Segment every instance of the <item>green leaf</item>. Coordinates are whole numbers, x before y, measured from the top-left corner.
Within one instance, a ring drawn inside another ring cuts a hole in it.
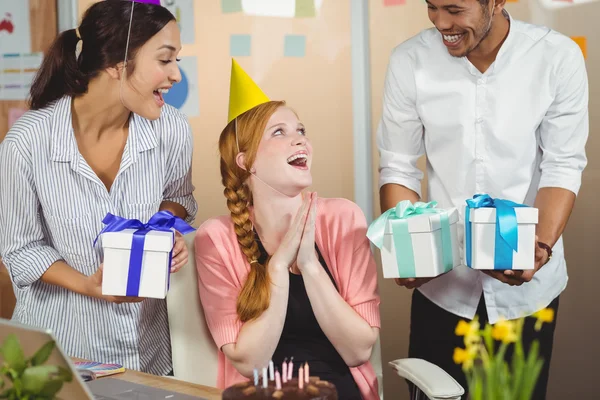
[[[37,366],[26,369],[24,373],[22,378],[24,391],[30,393],[35,394],[39,394],[49,380],[53,379],[53,377],[58,375],[59,371],[57,366],[45,366]]]
[[[483,384],[481,374],[480,372],[476,372],[474,375],[473,385],[472,389],[470,388],[469,396],[470,400],[483,400]],[[493,399],[488,399],[491,400],[495,400]]]
[[[5,363],[11,368],[16,371],[19,376],[26,367],[26,360],[19,341],[16,335],[12,334],[6,337],[3,347],[3,354]]]
[[[59,379],[65,382],[71,382],[73,378],[73,375],[71,370],[59,366],[58,368],[58,372],[57,379]]]
[[[20,397],[22,390],[23,385],[21,380],[20,379],[16,379],[13,383],[13,388],[15,389],[15,393],[14,395],[18,400],[18,397]]]
[[[42,364],[46,362],[50,356],[56,345],[54,341],[49,341],[40,348],[31,359],[31,363],[34,367]]]
[[[488,324],[486,324],[486,326],[483,331],[483,336],[486,348],[490,358],[493,358],[494,356],[495,351],[494,347],[494,341],[492,337],[492,326]]]
[[[43,398],[54,399],[56,394],[60,391],[64,383],[62,380],[61,380],[55,379],[57,380],[52,380],[48,382],[45,384],[43,389],[39,392],[40,398]]]
[[[517,354],[513,354],[512,367],[512,373],[511,392],[511,399],[518,399],[518,394],[521,392],[524,379],[524,362],[522,358],[515,355]]]
[[[9,398],[10,394],[14,391],[11,387],[10,389],[6,389],[4,392],[0,393],[0,399],[5,399]]]

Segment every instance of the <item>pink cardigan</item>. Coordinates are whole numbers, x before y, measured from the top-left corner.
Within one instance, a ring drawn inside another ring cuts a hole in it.
[[[315,240],[332,274],[341,295],[349,305],[373,327],[380,327],[379,297],[378,293],[376,267],[366,235],[367,225],[363,214],[359,207],[349,200],[336,198],[318,198]],[[210,332],[218,348],[221,349],[223,345],[236,342],[242,323],[238,320],[236,312],[236,301],[250,268],[238,244],[230,216],[226,215],[210,219],[203,223],[197,231],[195,239],[195,249],[198,277],[199,293]],[[364,400],[379,399],[377,379],[372,364],[368,362],[358,367],[349,368]],[[246,379],[233,366],[219,350],[217,387],[223,389]]]

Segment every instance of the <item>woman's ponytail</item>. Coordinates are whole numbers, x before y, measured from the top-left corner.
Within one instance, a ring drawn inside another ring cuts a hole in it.
[[[52,102],[66,95],[77,95],[87,92],[88,80],[78,67],[78,63],[76,55],[76,48],[77,44],[80,39],[77,34],[75,28],[61,33],[54,42],[45,56],[41,66],[35,78],[30,91],[30,108],[34,110],[43,108]]]

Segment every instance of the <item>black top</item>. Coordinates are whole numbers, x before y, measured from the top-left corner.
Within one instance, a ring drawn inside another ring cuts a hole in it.
[[[332,383],[336,386],[339,400],[362,400],[360,392],[347,365],[321,329],[312,309],[305,287],[302,275],[289,272],[289,294],[286,318],[280,340],[272,358],[275,365],[281,366],[284,361],[289,362],[293,356],[293,375],[297,377],[299,367],[308,361],[311,376],[315,376]],[[259,261],[264,266],[268,256],[262,244],[256,235],[260,253]],[[321,264],[337,289],[335,282],[317,246],[315,247]]]

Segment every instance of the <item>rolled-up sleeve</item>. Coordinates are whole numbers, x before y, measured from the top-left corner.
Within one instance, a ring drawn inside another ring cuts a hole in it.
[[[421,195],[421,181],[424,173],[417,167],[417,160],[424,154],[423,131],[423,126],[416,109],[416,86],[412,62],[410,56],[400,49],[396,49],[390,59],[384,85],[382,116],[378,128],[376,138],[380,157],[379,176],[379,187],[390,183],[404,186]]]
[[[163,196],[163,200],[173,202],[179,204],[187,211],[186,222],[193,223],[197,213],[197,203],[193,195],[194,187],[192,183],[192,165],[193,141],[191,128],[185,117],[177,115],[168,119],[168,122],[171,127],[173,136],[169,153],[166,181]]]
[[[0,227],[0,257],[7,268],[14,283],[21,288],[27,287],[37,281],[53,263],[62,259],[58,251],[47,245],[41,225],[40,214],[40,206],[34,184],[31,161],[12,141],[6,140],[0,144]]]
[[[554,101],[549,108],[540,125],[539,129],[542,158],[540,166],[541,172],[539,188],[548,187],[557,187],[569,190],[577,195],[581,185],[582,172],[587,164],[585,148],[589,132],[588,100],[589,96],[588,79],[583,54],[577,45],[573,43],[571,52],[565,57],[560,70],[557,75],[557,83]]]

